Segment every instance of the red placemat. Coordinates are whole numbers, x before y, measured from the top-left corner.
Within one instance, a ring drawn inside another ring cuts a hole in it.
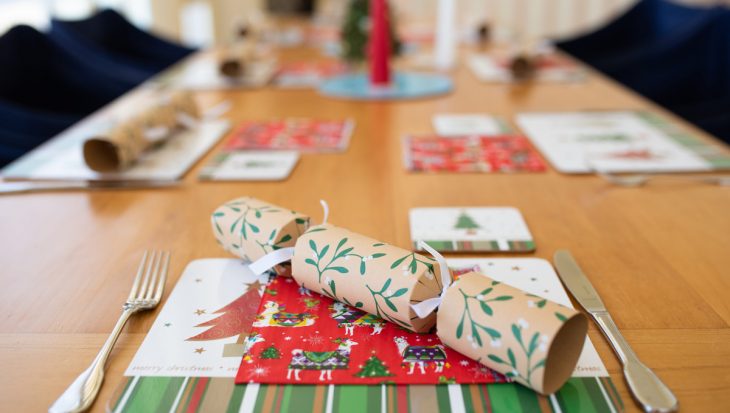
[[[349,120],[286,119],[273,121],[257,122],[245,122],[239,125],[227,141],[224,148],[228,150],[262,149],[295,150],[309,152],[325,152],[342,151],[346,149],[355,123]]]
[[[546,167],[544,162],[538,153],[524,136],[514,135],[484,136],[464,136],[448,137],[432,135],[424,136],[409,136],[404,139],[404,151],[405,165],[408,170],[421,172],[432,171],[455,172],[540,172],[545,171]]]
[[[396,325],[300,287],[292,279],[279,277],[266,289],[258,315],[251,332],[252,346],[244,357],[236,377],[236,383],[303,384],[375,384],[379,383],[414,384],[464,383],[491,383],[504,381],[503,377],[484,366],[444,346],[435,334],[419,334],[410,332]]]

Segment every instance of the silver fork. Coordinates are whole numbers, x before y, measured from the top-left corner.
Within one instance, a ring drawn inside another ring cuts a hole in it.
[[[94,401],[104,379],[104,368],[107,360],[125,324],[131,315],[140,311],[154,309],[159,303],[162,296],[167,275],[170,257],[169,252],[161,251],[145,251],[143,258],[139,266],[135,280],[130,293],[123,307],[123,311],[111,334],[90,366],[82,373],[76,379],[54,403],[49,409],[50,413],[80,412],[89,408]]]

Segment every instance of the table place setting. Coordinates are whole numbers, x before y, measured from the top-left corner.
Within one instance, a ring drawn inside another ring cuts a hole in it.
[[[730,326],[729,288],[730,204],[730,6],[656,0],[549,5],[537,2],[339,0],[300,0],[163,2],[136,0],[105,9],[46,2],[33,6],[0,1],[0,235],[0,365],[0,412],[97,413],[661,413],[730,411]]]
[[[5,181],[28,181],[28,185],[16,187],[32,190],[113,188],[117,189],[173,186],[223,135],[229,128],[229,122],[220,118],[230,107],[230,102],[225,101],[204,110],[199,108],[189,91],[167,91],[143,87],[106,107],[2,170],[2,176]]]
[[[167,410],[215,411],[230,408],[267,412],[279,392],[285,392],[288,411],[300,401],[315,400],[311,411],[338,403],[341,397],[364,397],[396,401],[404,407],[419,405],[413,396],[440,399],[443,388],[446,406],[458,410],[466,406],[464,396],[485,398],[491,406],[514,402],[577,413],[586,403],[600,409],[623,411],[622,403],[586,332],[585,317],[575,311],[550,262],[533,258],[460,258],[447,260],[426,244],[420,245],[431,257],[403,250],[326,223],[329,212],[325,202],[323,224],[311,225],[309,216],[245,196],[225,203],[211,215],[212,231],[221,247],[241,259],[201,259],[189,263],[124,375],[128,377],[107,404],[108,411]],[[475,357],[486,347],[487,358]],[[428,333],[436,323],[436,334]]]

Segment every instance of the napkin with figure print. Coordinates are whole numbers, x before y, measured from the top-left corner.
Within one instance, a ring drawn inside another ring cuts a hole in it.
[[[491,383],[505,381],[504,377],[479,363],[443,345],[436,334],[420,334],[411,332],[393,323],[300,287],[293,279],[279,277],[270,283],[263,296],[258,316],[251,330],[249,343],[254,343],[244,357],[236,378],[236,383],[305,384],[372,384],[385,383],[408,384],[472,383]]]

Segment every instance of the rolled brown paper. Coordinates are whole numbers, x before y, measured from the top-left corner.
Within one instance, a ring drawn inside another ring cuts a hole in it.
[[[177,91],[156,104],[140,109],[140,113],[119,123],[105,135],[90,138],[84,143],[83,153],[86,164],[93,170],[99,172],[110,172],[122,170],[133,164],[145,150],[170,135],[170,131],[182,125],[179,119],[179,114],[184,114],[196,119],[200,117],[197,107],[190,92],[184,91]],[[163,133],[162,138],[150,138],[148,132],[158,127]]]
[[[442,291],[439,265],[431,258],[328,224],[313,226],[297,240],[292,261],[292,277],[302,286],[380,317],[415,332],[428,332],[437,321],[434,313],[423,319],[418,318],[411,308],[411,304],[438,296]]]
[[[551,394],[560,388],[570,377],[576,365],[584,344],[588,327],[585,316],[574,310],[491,279],[479,273],[472,272],[462,276],[449,287],[438,310],[437,323],[437,333],[442,342],[457,351],[489,367],[542,394]]]
[[[244,76],[246,72],[247,64],[257,59],[256,44],[254,41],[243,38],[237,41],[224,52],[224,56],[219,63],[219,70],[222,75],[235,78]]]
[[[281,207],[250,197],[241,197],[228,202],[217,208],[212,214],[211,221],[214,234],[219,244],[227,251],[247,261],[253,262],[271,252],[286,247],[292,247],[308,227],[310,218],[303,214]]]

